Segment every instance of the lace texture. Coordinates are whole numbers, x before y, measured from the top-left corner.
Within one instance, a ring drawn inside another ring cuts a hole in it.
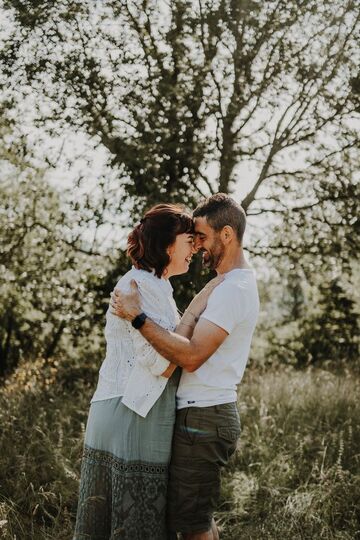
[[[166,540],[167,536],[166,531],[165,516],[168,467],[163,464],[135,461],[127,462],[107,452],[85,447],[82,464],[80,491],[76,528],[73,540]]]
[[[125,392],[131,397],[132,388],[127,389],[128,382],[131,374],[138,364],[145,368],[149,375],[140,389],[143,395],[149,394],[147,410],[154,404],[161,394],[164,388],[164,382],[158,376],[168,367],[169,362],[156,352],[139,332],[133,328],[130,322],[121,319],[113,314],[109,308],[106,317],[105,335],[106,341],[106,355],[100,370],[97,388],[91,402],[98,401],[115,397],[124,396]],[[120,279],[115,287],[125,292],[129,292],[131,279],[136,279],[141,298],[141,305],[144,312],[159,325],[168,330],[174,330],[179,319],[175,303],[172,294],[172,287],[168,280],[158,278],[151,273],[133,268]]]

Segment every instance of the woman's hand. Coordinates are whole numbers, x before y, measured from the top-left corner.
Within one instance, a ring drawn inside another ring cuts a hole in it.
[[[112,309],[111,312],[121,318],[125,319],[129,321],[133,321],[135,317],[141,313],[140,295],[138,289],[137,284],[135,280],[131,280],[130,285],[131,287],[131,291],[128,295],[116,289],[111,293],[111,299],[110,304]]]
[[[213,290],[224,280],[224,276],[219,275],[207,283],[203,289],[194,297],[185,311],[181,321],[184,324],[188,324],[194,327],[198,319],[205,309],[207,304],[208,299]]]

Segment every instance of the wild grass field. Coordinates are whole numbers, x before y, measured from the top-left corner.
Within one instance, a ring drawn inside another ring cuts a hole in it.
[[[360,538],[360,384],[358,376],[348,373],[335,374],[322,370],[297,371],[279,366],[264,373],[249,368],[241,387],[239,402],[242,424],[242,434],[238,451],[223,479],[222,497],[217,516],[222,540],[354,540]],[[0,537],[6,540],[70,540],[77,503],[77,491],[82,442],[89,401],[96,379],[93,361],[78,368],[68,360],[59,358],[46,363],[42,360],[21,366],[0,392]]]

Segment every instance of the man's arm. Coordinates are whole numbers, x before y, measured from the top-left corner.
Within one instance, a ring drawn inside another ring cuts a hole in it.
[[[201,313],[206,304],[207,299],[211,291],[221,282],[223,278],[215,278],[206,287],[207,291],[198,294],[185,312],[175,332],[167,331],[148,317],[139,331],[159,354],[174,364],[182,367],[189,371],[194,371],[199,367],[217,350],[228,334],[223,328],[205,319],[200,319],[197,323],[197,316],[188,308],[192,307],[196,313]],[[129,321],[133,321],[135,317],[141,313],[141,304],[136,282],[131,280],[131,294],[125,294],[117,290],[113,291],[111,304],[114,314]],[[161,375],[169,377],[174,368],[171,366]]]
[[[192,372],[199,368],[219,347],[228,335],[226,331],[215,324],[205,319],[200,319],[195,326],[193,334],[190,339],[173,332],[167,331],[150,319],[148,317],[139,331],[158,353],[173,363],[182,367],[188,371]]]

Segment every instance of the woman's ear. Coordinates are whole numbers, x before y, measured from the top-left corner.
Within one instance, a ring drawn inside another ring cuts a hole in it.
[[[174,251],[174,245],[170,245],[166,250],[167,255],[169,256],[170,260],[170,262]]]

